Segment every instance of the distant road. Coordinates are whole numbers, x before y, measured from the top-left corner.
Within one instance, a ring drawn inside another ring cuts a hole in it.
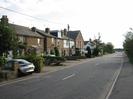
[[[91,59],[81,64],[78,64],[75,66],[51,73],[47,75],[42,75],[37,77],[14,83],[2,85],[0,87],[0,99],[107,99],[110,93],[111,93],[111,89],[114,83],[118,76],[123,63],[123,54],[120,52],[118,52],[113,54],[100,57]]]

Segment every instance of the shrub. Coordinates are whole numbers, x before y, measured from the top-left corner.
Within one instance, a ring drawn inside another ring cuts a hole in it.
[[[65,58],[68,60],[75,60],[82,59],[86,59],[86,56],[66,56]]]
[[[81,56],[81,52],[79,48],[74,49],[77,50],[75,52],[75,56]]]
[[[99,51],[100,50],[96,47],[93,52],[94,57],[95,56],[98,56]]]
[[[54,64],[59,65],[60,65],[61,62],[65,61],[65,58],[64,57],[54,56],[47,56],[43,57],[45,58],[45,64],[48,65]]]
[[[57,47],[54,48],[55,56],[60,56],[59,51]]]
[[[43,61],[44,63],[44,58],[39,56],[35,57],[37,58],[34,58],[33,64],[35,65],[35,72],[41,72],[42,70],[43,65],[44,67]]]
[[[129,59],[133,64],[133,33],[132,32],[128,32],[126,36],[124,37],[126,38],[123,45],[125,52],[129,58]]]
[[[5,57],[0,56],[0,68],[2,68],[4,64],[6,64],[7,61],[6,61]]]

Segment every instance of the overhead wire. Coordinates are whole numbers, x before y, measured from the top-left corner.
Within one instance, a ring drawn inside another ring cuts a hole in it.
[[[0,8],[11,12],[19,14],[25,16],[30,17],[34,19],[44,21],[50,23],[61,25],[65,25],[67,24],[59,23],[55,22],[44,19],[37,17],[32,16],[24,13],[22,13],[18,11],[7,8],[0,6]]]

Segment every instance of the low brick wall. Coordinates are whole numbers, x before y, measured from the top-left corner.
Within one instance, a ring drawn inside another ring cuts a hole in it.
[[[13,65],[11,70],[0,70],[0,81],[8,80],[17,78],[18,76],[18,71],[19,65],[17,64],[11,64]]]

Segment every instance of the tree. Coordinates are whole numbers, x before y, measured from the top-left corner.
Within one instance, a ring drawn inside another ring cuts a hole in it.
[[[56,47],[54,47],[55,56],[60,56],[59,49]]]
[[[93,54],[94,56],[98,56],[100,52],[101,54],[102,50],[102,43],[100,33],[97,40],[96,38],[94,41],[93,41],[96,46],[94,49]]]
[[[133,61],[133,31],[132,33],[131,31],[127,33],[125,37],[125,40],[123,44],[124,50],[127,55],[132,63]]]
[[[18,41],[17,38],[17,37],[14,30],[13,29],[9,27],[8,20],[7,16],[2,16],[0,23],[0,55],[1,57],[3,53],[8,53],[8,51],[12,50],[14,53],[15,55],[15,52],[18,52],[16,51],[17,49],[18,42],[16,41]]]
[[[104,45],[104,52],[109,53],[113,53],[114,51],[114,47],[112,43],[110,42],[108,42],[108,43]]]
[[[89,46],[85,49],[87,50],[87,54],[86,55],[85,53],[86,57],[91,58],[91,50]]]

